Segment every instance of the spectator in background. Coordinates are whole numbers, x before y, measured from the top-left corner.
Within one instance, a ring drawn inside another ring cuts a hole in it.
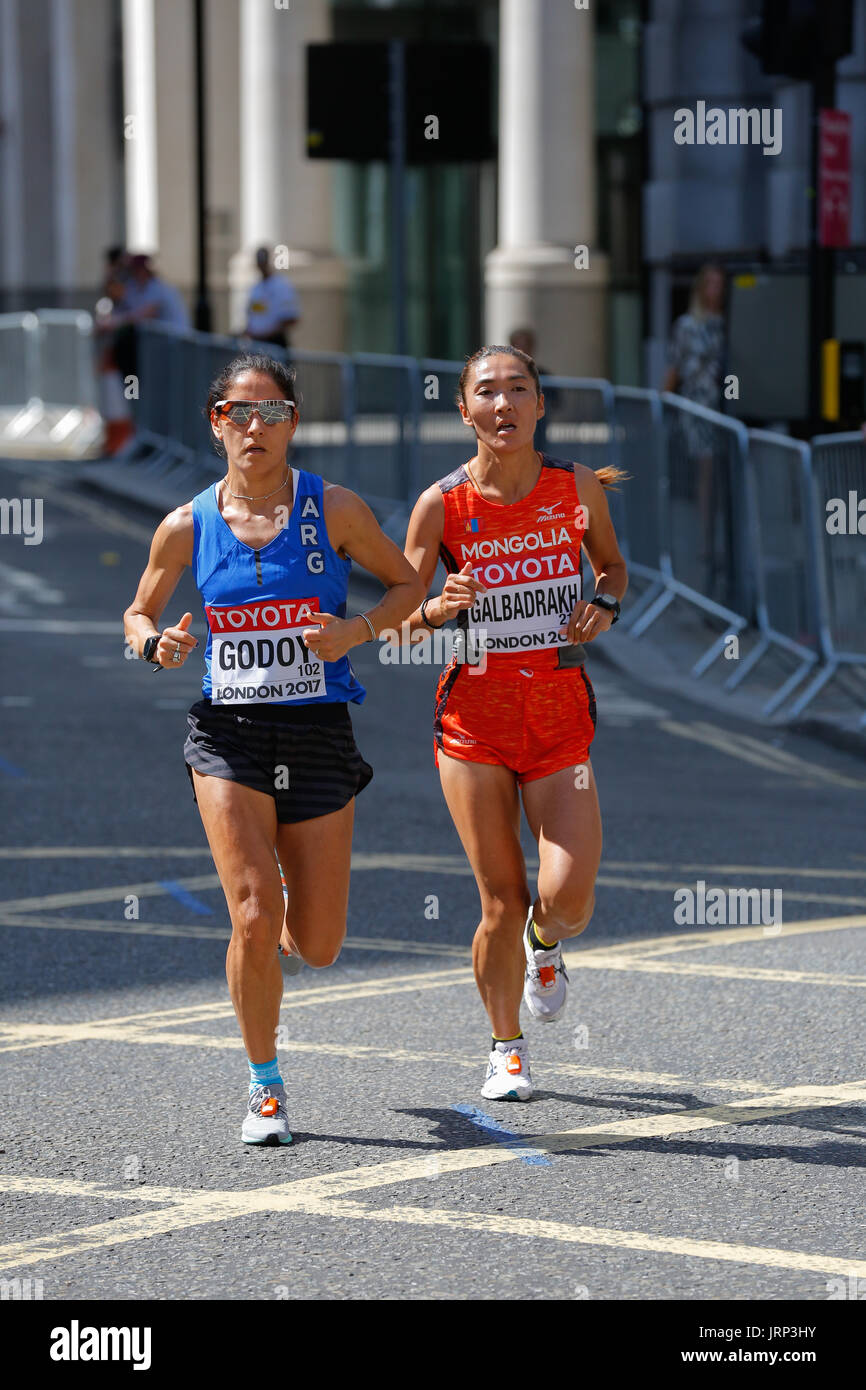
[[[129,273],[125,294],[120,306],[120,311],[126,322],[134,324],[146,320],[151,320],[169,325],[181,330],[189,330],[191,326],[189,314],[179,291],[160,277],[154,270],[150,256],[139,254],[131,257],[129,264]]]
[[[300,318],[299,300],[296,289],[288,279],[272,270],[270,252],[267,247],[260,247],[256,253],[256,262],[260,275],[259,281],[251,288],[247,302],[244,335],[259,342],[265,342],[287,349],[290,345],[290,331]]]
[[[129,400],[137,399],[137,395],[126,396],[125,392],[129,377],[138,377],[137,327],[140,323],[149,321],[167,324],[181,331],[190,329],[189,315],[179,292],[156,274],[149,256],[141,254],[131,256],[120,246],[107,249],[103,298],[97,306],[95,328],[105,345],[99,353],[100,381],[102,410],[107,423],[106,453],[115,453],[126,444],[135,431]]]
[[[97,322],[97,328],[101,331],[113,333],[111,348],[115,364],[122,377],[137,373],[137,351],[136,330],[138,323],[150,321],[166,324],[182,331],[189,330],[191,326],[188,312],[179,291],[158,276],[148,255],[137,254],[129,258],[127,277],[122,298],[114,311]]]
[[[712,597],[718,583],[721,587],[721,601],[731,603],[734,597],[731,591],[733,575],[730,563],[731,513],[727,468],[720,462],[717,467],[714,452],[718,434],[711,423],[683,412],[673,435],[672,482],[674,492],[693,497],[692,478],[697,479],[697,503],[701,526],[704,593]],[[710,261],[701,266],[693,282],[688,310],[674,322],[662,390],[675,393],[702,406],[721,412],[725,346],[724,316],[725,282],[723,267]],[[677,464],[687,470],[687,477],[676,478]]]
[[[107,248],[104,254],[104,272],[102,290],[102,296],[108,298],[115,308],[119,305],[123,298],[128,281],[129,271],[129,255],[123,246],[116,245]]]
[[[721,406],[722,369],[724,353],[724,326],[723,311],[725,287],[724,272],[718,264],[708,262],[701,266],[693,283],[688,312],[677,319],[673,326],[668,368],[662,386],[663,391],[673,392],[712,409],[719,410]]]

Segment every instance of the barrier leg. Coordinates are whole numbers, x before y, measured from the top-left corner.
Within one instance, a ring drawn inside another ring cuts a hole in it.
[[[643,614],[657,599],[665,590],[664,580],[651,580],[646,588],[634,602],[630,604],[627,612],[623,614],[620,620],[625,626],[625,630],[630,631]]]
[[[771,715],[779,708],[812,668],[816,665],[814,661],[806,661],[790,675],[783,684],[762,707],[762,714]]]
[[[735,689],[762,658],[770,648],[770,641],[764,636],[725,681],[723,688],[727,690]]]
[[[716,640],[702,657],[693,666],[690,674],[696,678],[702,676],[709,667],[723,651],[730,632],[725,632]],[[736,627],[737,632],[742,631],[747,625],[745,620],[741,619]],[[729,623],[729,627],[734,625]]]
[[[670,589],[666,589],[636,623],[632,624],[630,631],[633,636],[639,637],[645,633],[648,629],[673,601],[676,594]]]
[[[802,694],[791,708],[789,714],[793,717],[798,716],[833,677],[837,672],[839,665],[838,661],[833,658],[824,668]]]

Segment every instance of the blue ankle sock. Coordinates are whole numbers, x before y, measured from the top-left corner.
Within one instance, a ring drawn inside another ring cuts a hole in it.
[[[272,1061],[262,1064],[255,1064],[249,1061],[250,1083],[249,1088],[251,1093],[256,1086],[265,1086],[283,1083],[276,1054]]]

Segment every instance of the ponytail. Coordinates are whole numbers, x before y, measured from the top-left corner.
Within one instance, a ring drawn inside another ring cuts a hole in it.
[[[613,465],[607,465],[603,467],[595,470],[595,475],[605,490],[611,489],[619,491],[616,484],[630,480],[631,476],[623,470]]]

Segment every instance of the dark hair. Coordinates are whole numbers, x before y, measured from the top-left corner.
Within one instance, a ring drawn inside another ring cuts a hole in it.
[[[296,389],[296,375],[294,367],[265,354],[243,352],[229,362],[210,384],[205,412],[208,422],[213,408],[217,401],[228,398],[231,385],[241,375],[248,372],[256,372],[270,376],[287,401],[294,405],[296,414],[299,401],[299,394]],[[212,443],[217,453],[222,457],[226,456],[224,447],[211,433]]]
[[[519,360],[527,369],[534,383],[537,395],[541,395],[541,389],[538,369],[533,359],[521,350],[510,345],[489,345],[479,349],[466,360],[458,381],[457,403],[465,403],[465,389],[471,367],[479,361],[490,356],[502,354],[509,355]]]
[[[520,361],[527,369],[534,383],[537,396],[542,394],[538,369],[535,362],[529,355],[510,345],[490,345],[483,347],[467,358],[459,377],[456,401],[465,405],[465,389],[471,367],[477,362],[490,356],[502,354],[509,355]],[[605,489],[612,488],[616,483],[628,480],[630,475],[613,465],[607,465],[594,471],[599,481]]]

